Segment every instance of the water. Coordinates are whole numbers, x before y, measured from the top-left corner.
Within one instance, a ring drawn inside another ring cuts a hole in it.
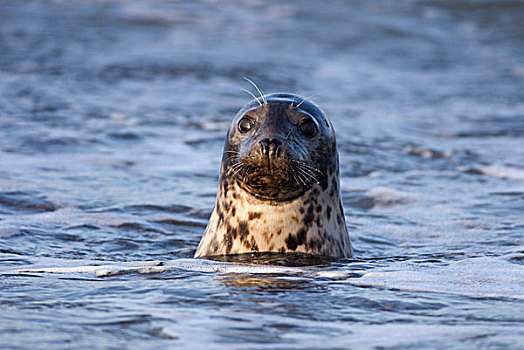
[[[173,349],[518,349],[524,347],[524,88],[523,1],[300,2],[168,1],[22,1],[1,1],[0,7],[0,271],[0,349]],[[234,113],[249,99],[244,75],[254,80],[267,92],[285,91],[310,96],[329,114],[338,134],[344,207],[356,258],[305,267],[191,260],[214,202],[225,130]]]

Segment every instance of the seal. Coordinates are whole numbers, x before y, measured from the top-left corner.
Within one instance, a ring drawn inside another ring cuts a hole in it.
[[[348,234],[341,202],[339,179],[339,163],[334,130],[325,113],[314,103],[298,95],[278,93],[264,95],[249,102],[235,116],[229,128],[224,148],[219,180],[219,187],[214,208],[203,236],[194,257],[200,257],[261,252],[288,253],[303,253],[336,258],[350,258],[353,253]]]

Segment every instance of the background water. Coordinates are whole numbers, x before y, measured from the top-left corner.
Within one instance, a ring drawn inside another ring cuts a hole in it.
[[[341,178],[345,212],[357,258],[318,268],[317,273],[228,269],[171,268],[152,273],[98,274],[78,269],[59,274],[35,272],[0,274],[0,349],[171,349],[520,349],[524,347],[524,3],[520,1],[269,1],[1,1],[0,5],[0,267],[5,270],[24,265],[65,266],[130,263],[150,260],[168,262],[192,257],[214,203],[222,147],[228,122],[249,97],[240,89],[250,87],[241,77],[253,78],[266,92],[286,91],[311,96],[329,114],[336,129],[341,160]]]

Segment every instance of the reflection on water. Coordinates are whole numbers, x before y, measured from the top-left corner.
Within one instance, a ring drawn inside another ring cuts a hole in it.
[[[523,348],[523,288],[524,134],[523,5],[521,1],[460,1],[362,2],[218,1],[76,1],[1,1],[0,6],[0,314],[0,349],[126,348],[329,349],[440,349]],[[356,255],[354,259],[330,261],[303,256],[250,255],[204,260],[192,259],[215,199],[222,148],[229,120],[250,97],[240,89],[248,87],[242,77],[251,78],[268,93],[283,91],[309,96],[325,110],[335,126],[339,150],[343,206]]]
[[[340,261],[337,259],[333,258],[300,253],[283,254],[277,253],[248,253],[244,254],[240,254],[224,256],[214,256],[208,257],[208,259],[217,261],[233,263],[234,264],[255,265],[268,265],[293,267],[310,266],[325,267],[329,266],[331,262]]]
[[[309,289],[313,286],[306,280],[284,279],[279,276],[271,276],[263,277],[246,274],[225,274],[215,280],[222,283],[231,290],[231,293],[236,293],[243,292],[255,294],[259,292],[268,293],[288,293],[294,290],[300,290]]]

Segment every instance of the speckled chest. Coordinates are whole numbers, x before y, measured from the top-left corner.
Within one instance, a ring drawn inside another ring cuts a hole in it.
[[[271,203],[258,200],[248,195],[236,184],[228,184],[226,179],[222,179],[214,209],[205,232],[195,256],[207,256],[237,254],[253,252],[274,252],[279,253],[296,252],[335,257],[350,257],[352,253],[340,199],[338,176],[331,174],[326,188],[322,188],[321,184],[316,184],[301,196],[291,201],[283,203]]]

